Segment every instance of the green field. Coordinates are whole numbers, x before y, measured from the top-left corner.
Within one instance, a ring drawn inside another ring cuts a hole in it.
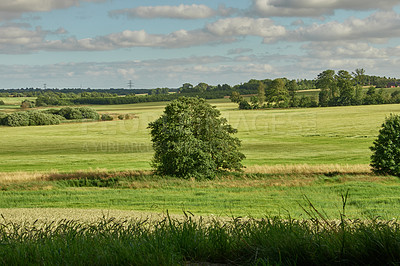
[[[296,109],[252,110],[248,111],[238,110],[236,105],[225,99],[211,101],[228,120],[231,125],[239,130],[238,136],[242,141],[242,150],[247,158],[244,162],[245,166],[258,165],[291,164],[368,164],[370,153],[369,149],[385,117],[391,113],[400,113],[400,105],[385,105]],[[101,168],[111,170],[150,169],[150,162],[153,154],[147,125],[161,114],[166,103],[148,103],[144,104],[105,106],[93,106],[101,113],[132,113],[139,117],[131,120],[85,123],[70,123],[53,126],[29,127],[18,128],[0,127],[0,172],[13,171],[47,171],[51,170],[66,171]]]
[[[20,106],[21,104],[24,100],[35,101],[36,97],[0,97],[0,100],[4,102],[4,105],[0,105],[0,112],[7,112],[16,111],[20,109]]]
[[[326,214],[329,219],[339,219],[341,210],[341,196],[349,192],[349,198],[346,213],[348,218],[360,218],[365,219],[377,217],[385,219],[399,218],[400,198],[398,193],[400,185],[399,179],[392,177],[377,177],[366,175],[340,175],[329,177],[325,175],[248,175],[241,177],[221,177],[214,180],[207,180],[199,181],[149,176],[145,176],[133,178],[117,178],[110,182],[105,183],[104,179],[86,179],[84,174],[81,179],[49,181],[21,182],[14,184],[1,184],[0,208],[73,208],[115,210],[130,210],[159,213],[167,211],[176,214],[181,214],[185,211],[189,211],[197,215],[213,215],[217,217],[248,216],[257,218],[278,216],[286,218],[290,216],[295,219],[308,218],[301,206],[308,209],[308,203],[305,196],[313,203],[318,210]],[[39,211],[36,219],[41,218]],[[8,218],[6,210],[3,214]]]
[[[103,179],[92,181],[98,185],[86,185],[87,176],[83,171],[75,181],[42,179],[29,179],[38,172],[59,174],[81,170],[102,172],[136,170],[151,170],[150,162],[153,154],[147,124],[159,117],[167,103],[154,103],[107,106],[93,106],[99,113],[134,114],[136,119],[106,122],[69,123],[53,126],[19,127],[0,127],[0,179],[5,177],[8,181],[0,180],[0,208],[83,208],[131,210],[160,213],[167,210],[180,215],[184,209],[201,215],[262,217],[268,215],[292,216],[298,218],[306,218],[303,208],[305,195],[321,210],[325,211],[333,220],[339,217],[341,195],[349,190],[348,216],[365,218],[381,216],[388,219],[399,216],[400,198],[398,194],[400,183],[397,178],[386,178],[373,176],[368,169],[370,153],[369,148],[376,137],[381,124],[387,115],[400,112],[400,105],[386,105],[300,109],[240,110],[227,99],[210,101],[228,120],[231,125],[239,130],[238,136],[243,142],[242,151],[247,157],[244,163],[248,168],[246,176],[223,176],[213,181],[180,180],[149,175],[143,177],[122,179],[116,174],[118,180],[103,187]],[[295,165],[307,164],[311,171],[304,171],[283,173],[278,172],[270,173],[262,167],[254,166]],[[330,169],[314,171],[313,164],[324,169],[324,165],[346,165],[350,171],[340,172]],[[261,175],[254,174],[254,169],[261,169]],[[361,170],[351,171],[361,166]],[[13,178],[23,180],[13,182]]]

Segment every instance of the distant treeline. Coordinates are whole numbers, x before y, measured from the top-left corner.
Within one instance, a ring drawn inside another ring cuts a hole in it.
[[[41,89],[37,88],[15,89],[0,90],[0,97],[37,97],[35,106],[53,106],[70,105],[93,104],[103,105],[116,104],[132,104],[146,102],[171,101],[181,96],[195,96],[207,99],[213,99],[222,98],[226,96],[231,96],[233,92],[243,95],[259,95],[260,83],[265,87],[267,96],[270,94],[268,90],[275,81],[270,79],[260,80],[251,79],[247,82],[233,86],[226,84],[214,86],[202,82],[194,86],[189,83],[185,83],[178,89],[163,88],[149,89],[72,89],[68,88],[62,89]],[[320,95],[319,99],[308,97],[295,98],[296,91],[301,90],[322,89],[324,94],[327,89],[321,82],[321,74],[326,72],[333,73],[332,80],[335,74],[333,70],[328,70],[323,72],[314,80],[301,79],[295,80],[290,80],[286,78],[278,79],[288,86],[288,91],[286,97],[284,89],[282,96],[274,95],[273,98],[279,104],[273,104],[274,106],[289,107],[304,107],[334,105],[344,105],[338,101],[338,87],[330,88],[331,97],[328,100],[328,104],[323,103],[325,100],[324,95]],[[365,75],[364,69],[357,69],[351,74],[347,72],[346,81],[349,85],[358,87],[369,86],[376,88],[380,88],[395,87],[400,85],[399,79]],[[261,95],[259,99],[252,98],[253,104],[248,104],[242,103],[243,109],[257,108],[256,101],[260,107],[263,104]],[[370,91],[367,98],[361,104],[369,102],[387,102],[387,100],[377,99],[381,96],[376,96]],[[288,97],[291,99],[292,103],[283,100]],[[272,94],[278,94],[281,92],[272,92]],[[359,97],[356,104],[360,104]]]
[[[306,96],[298,97],[297,92],[299,89],[298,83],[294,80],[288,80],[284,78],[279,78],[271,81],[269,80],[258,81],[254,80],[253,85],[257,90],[257,94],[251,96],[249,101],[238,91],[233,91],[230,97],[231,101],[239,104],[239,109],[281,108],[298,107],[314,107],[362,105],[400,103],[400,90],[389,91],[383,88],[379,88],[370,84],[371,78],[365,75],[363,69],[357,69],[355,73],[351,74],[347,71],[341,70],[336,73],[334,70],[327,70],[320,73],[315,81],[315,88],[319,90],[318,96]],[[387,82],[385,87],[398,87],[400,83],[398,79],[388,79],[384,78]]]

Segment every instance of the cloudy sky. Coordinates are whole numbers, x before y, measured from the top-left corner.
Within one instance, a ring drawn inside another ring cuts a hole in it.
[[[314,79],[322,70],[331,69],[352,71],[357,68],[364,68],[369,75],[381,75],[400,78],[400,0],[230,0],[179,1],[151,0],[143,1],[123,0],[0,0],[0,88],[43,87],[45,82],[49,88],[58,87],[124,88],[131,79],[135,88],[177,87],[186,82],[194,84],[204,82],[214,85],[226,83],[232,85],[247,81],[252,78],[261,79],[282,77]]]

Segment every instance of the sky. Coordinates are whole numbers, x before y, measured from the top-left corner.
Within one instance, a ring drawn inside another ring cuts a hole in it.
[[[44,88],[73,88],[127,88],[130,79],[134,88],[152,88],[163,87],[176,88],[187,82],[195,85],[202,82],[212,85],[225,84],[233,85],[246,82],[251,79],[272,79],[282,77],[293,79],[315,79],[318,74],[327,69],[353,71],[357,68],[365,68],[366,74],[400,78],[400,0],[392,0],[207,0],[203,1],[191,0],[178,1],[152,0],[0,0],[0,88]]]

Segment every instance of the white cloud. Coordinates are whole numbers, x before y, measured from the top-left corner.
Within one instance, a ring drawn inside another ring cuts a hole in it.
[[[275,25],[273,21],[267,18],[256,19],[245,17],[237,17],[235,18],[228,18],[219,20],[206,26],[206,29],[213,34],[217,36],[248,36],[248,35],[264,37],[264,42],[269,42],[277,39],[286,35],[286,30],[284,26]]]
[[[105,51],[136,47],[177,48],[234,42],[242,39],[247,36],[255,36],[263,38],[263,43],[269,43],[279,41],[304,42],[367,42],[385,42],[394,36],[400,36],[400,15],[393,11],[379,11],[364,19],[350,18],[343,22],[334,21],[321,24],[316,23],[309,26],[300,26],[291,31],[280,25],[276,25],[274,21],[268,18],[259,18],[239,17],[219,19],[212,23],[206,24],[203,28],[192,30],[181,29],[167,34],[151,34],[143,30],[127,30],[106,35],[79,39],[72,37],[60,37],[68,32],[63,28],[53,31],[47,31],[40,28],[30,29],[29,25],[6,25],[0,26],[0,53],[29,53],[39,51]],[[46,38],[50,35],[60,35],[59,39],[55,38]]]
[[[74,6],[78,6],[82,2],[104,2],[107,0],[0,0],[0,21],[11,19],[19,18],[23,13],[34,12],[45,12],[50,11],[56,9],[61,9],[68,8]]]
[[[357,59],[361,58],[366,59],[387,59],[390,55],[387,50],[382,48],[380,49],[372,46],[367,43],[357,42],[352,43],[328,42],[320,43],[316,42],[303,46],[303,48],[309,51],[310,57],[325,59],[340,58],[353,59]]]
[[[292,16],[297,17],[317,17],[323,15],[328,15],[333,14],[334,11],[339,9],[348,10],[362,10],[385,9],[389,9],[399,4],[399,0],[383,0],[379,1],[373,0],[311,0],[253,0],[252,11],[253,12],[260,16],[269,16],[288,17]]]
[[[251,52],[254,50],[250,48],[234,48],[236,49],[231,49],[227,51],[227,54],[230,55],[241,54]]]
[[[127,16],[129,18],[164,18],[187,19],[198,19],[205,18],[214,17],[219,15],[226,16],[232,13],[234,9],[227,8],[222,5],[216,10],[204,5],[199,5],[195,4],[189,5],[181,4],[178,6],[142,6],[135,8],[116,10],[109,12],[109,15],[112,17]]]
[[[288,34],[288,38],[293,41],[327,41],[350,40],[368,40],[372,42],[385,42],[386,40],[395,36],[400,36],[400,15],[393,11],[381,11],[373,14],[365,19],[351,18],[342,23],[335,21],[324,24],[314,24],[308,27],[301,27]]]

